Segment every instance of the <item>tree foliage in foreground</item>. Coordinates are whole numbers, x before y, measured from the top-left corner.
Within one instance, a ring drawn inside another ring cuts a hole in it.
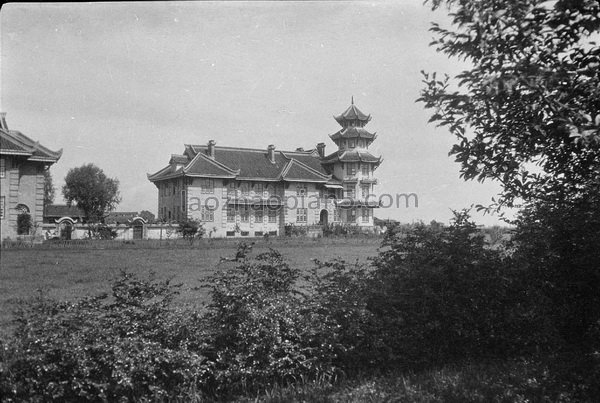
[[[568,0],[548,1],[528,0],[506,1],[432,0],[433,9],[447,4],[453,18],[452,29],[433,24],[437,49],[448,56],[465,59],[472,67],[453,78],[440,79],[434,74],[426,74],[420,100],[434,112],[430,120],[447,128],[458,140],[450,152],[461,165],[461,176],[466,179],[495,179],[504,186],[497,208],[522,202],[513,248],[520,265],[536,276],[537,286],[551,302],[554,324],[566,341],[576,344],[597,345],[598,325],[600,321],[600,276],[598,251],[600,247],[600,74],[600,45],[594,41],[600,38],[600,3],[596,0]]]
[[[105,214],[114,209],[121,200],[119,193],[119,180],[112,178],[108,178],[102,169],[91,163],[79,167],[70,169],[65,178],[65,184],[62,189],[63,195],[69,206],[74,202],[83,211],[88,222],[100,222],[104,219]]]
[[[174,303],[179,288],[165,281],[141,280],[126,273],[113,282],[111,295],[89,297],[73,302],[58,302],[40,298],[20,305],[14,337],[0,343],[0,392],[7,401],[38,400],[50,401],[99,400],[191,400],[204,397],[232,398],[241,394],[251,395],[275,387],[314,381],[331,383],[338,379],[384,370],[416,370],[459,362],[529,356],[553,348],[557,341],[544,298],[535,287],[527,270],[519,270],[501,249],[489,249],[466,213],[459,213],[454,223],[448,227],[419,225],[391,228],[371,269],[337,260],[317,263],[313,270],[303,272],[289,265],[282,255],[272,249],[252,257],[248,244],[241,244],[234,259],[223,259],[211,276],[202,280],[211,298],[202,315],[193,308]],[[189,293],[203,289],[195,286]]]
[[[600,46],[595,42],[600,28],[600,3],[595,0],[564,0],[552,1],[530,0],[507,1],[501,0],[431,0],[434,9],[447,4],[453,19],[453,28],[444,28],[434,23],[432,30],[436,37],[433,43],[439,52],[468,62],[473,66],[453,79],[439,77],[435,74],[425,74],[425,86],[419,99],[434,113],[429,120],[447,128],[458,140],[450,152],[461,165],[461,176],[466,179],[495,179],[503,185],[501,204],[511,205],[518,198],[528,201],[537,199],[559,201],[588,192],[590,185],[600,183]]]

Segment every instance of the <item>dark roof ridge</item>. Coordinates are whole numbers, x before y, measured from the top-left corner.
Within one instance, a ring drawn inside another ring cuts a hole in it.
[[[222,146],[215,145],[215,150],[222,150],[243,151],[247,151],[267,153],[267,149],[265,147],[264,149],[244,147]],[[277,152],[288,154],[297,153],[297,154],[308,155],[314,153],[314,149],[302,151],[294,150],[295,151],[279,150],[275,149],[276,153]],[[200,148],[205,149],[209,146],[205,145],[186,144],[183,146],[189,146],[193,148]]]

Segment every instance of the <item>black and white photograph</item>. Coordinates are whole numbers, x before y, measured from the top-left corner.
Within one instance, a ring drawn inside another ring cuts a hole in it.
[[[7,2],[0,7],[0,402],[600,402],[600,2],[596,0],[511,0],[251,1]]]

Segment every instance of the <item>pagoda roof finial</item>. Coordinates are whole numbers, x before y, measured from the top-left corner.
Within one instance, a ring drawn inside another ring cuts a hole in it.
[[[365,114],[357,108],[354,104],[354,99],[352,95],[351,100],[351,104],[342,114],[338,115],[334,115],[335,120],[343,126],[344,126],[344,122],[357,120],[365,123],[371,120],[371,116]]]

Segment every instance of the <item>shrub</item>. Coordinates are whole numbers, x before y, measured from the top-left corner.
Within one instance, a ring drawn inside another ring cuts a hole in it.
[[[196,220],[190,219],[190,220],[179,222],[177,231],[181,234],[183,238],[188,240],[192,244],[196,238],[201,238],[205,234],[205,230],[203,226],[200,222]]]
[[[468,211],[455,213],[454,223],[446,228],[417,225],[404,231],[393,228],[389,230],[383,243],[384,248],[374,262],[376,268],[371,282],[368,308],[381,319],[381,340],[388,347],[392,357],[399,363],[427,366],[472,357],[520,355],[553,345],[554,332],[547,319],[548,312],[544,297],[536,291],[526,270],[516,266],[513,260],[500,251],[488,248],[476,227],[469,219]]]
[[[107,225],[103,224],[99,224],[94,230],[94,234],[95,233],[98,239],[107,240],[112,240],[116,238],[118,234],[116,230],[117,229],[112,228]]]
[[[226,266],[204,281],[204,285],[210,289],[211,301],[204,319],[206,348],[202,352],[207,358],[207,365],[212,369],[205,381],[214,393],[229,393],[255,391],[270,385],[290,383],[298,379],[333,375],[335,369],[332,364],[332,348],[319,338],[323,333],[323,322],[320,314],[314,310],[307,293],[295,288],[300,273],[297,269],[291,268],[277,251],[271,250],[251,259],[242,257],[235,266]]]
[[[17,217],[17,234],[20,235],[28,235],[32,229],[33,225],[31,217],[29,213],[20,213]]]
[[[307,228],[304,226],[297,226],[293,224],[290,223],[285,225],[284,232],[286,236],[292,236],[296,237],[301,236],[305,236],[307,233]]]
[[[600,208],[600,185],[571,196],[562,203],[542,201],[530,203],[523,208],[520,214],[512,245],[515,251],[515,257],[528,271],[551,304],[551,319],[565,342],[581,347],[595,349],[600,348]]]
[[[114,401],[125,398],[129,400],[164,400],[183,397],[186,390],[195,386],[197,377],[204,370],[202,357],[193,350],[200,344],[195,337],[196,316],[168,309],[177,288],[167,282],[143,281],[124,273],[112,284],[112,296],[102,295],[83,299],[76,302],[58,302],[41,297],[23,304],[17,315],[17,329],[13,338],[3,343],[0,382],[0,393],[5,401],[54,401],[105,400]]]
[[[321,321],[320,338],[322,343],[330,345],[334,356],[333,363],[335,367],[347,374],[355,374],[367,369],[380,368],[387,359],[387,352],[380,349],[380,344],[376,330],[380,323],[379,318],[368,309],[367,302],[367,297],[370,293],[369,288],[369,278],[370,274],[365,267],[357,263],[349,264],[342,260],[336,259],[328,262],[315,261],[315,267],[305,279],[310,287],[310,305]]]

